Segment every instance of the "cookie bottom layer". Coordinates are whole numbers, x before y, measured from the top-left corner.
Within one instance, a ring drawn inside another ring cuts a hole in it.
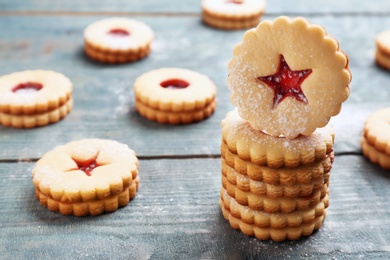
[[[377,49],[375,56],[376,63],[381,67],[385,69],[390,70],[390,56],[385,53],[384,53]]]
[[[35,192],[35,197],[39,200],[41,205],[48,208],[51,211],[58,212],[64,215],[84,216],[88,215],[92,215],[94,216],[103,214],[105,212],[111,212],[116,211],[119,207],[123,207],[127,205],[131,199],[133,199],[136,195],[137,187],[137,183],[133,182],[129,187],[122,192],[116,195],[100,200],[84,202],[70,203],[65,203],[57,201],[45,195],[36,189]]]
[[[304,236],[308,236],[312,234],[316,230],[320,229],[326,216],[326,208],[323,214],[314,218],[312,222],[303,224],[297,227],[288,227],[280,229],[266,228],[260,228],[252,224],[248,224],[244,222],[239,218],[234,217],[229,211],[229,210],[225,208],[222,200],[220,200],[220,205],[224,218],[229,221],[230,225],[232,228],[241,230],[242,233],[249,236],[254,236],[260,240],[271,240],[279,242],[286,240],[297,240]]]
[[[86,53],[90,58],[99,62],[106,63],[117,64],[136,61],[141,59],[147,56],[150,52],[150,44],[139,48],[135,50],[124,51],[106,50],[102,50],[88,43],[85,43],[84,49]]]
[[[191,112],[170,112],[157,110],[150,107],[144,104],[138,100],[136,100],[135,103],[136,110],[144,117],[152,121],[155,121],[159,123],[166,124],[174,124],[172,125],[181,124],[188,124],[200,121],[205,119],[212,115],[215,110],[216,106],[216,101],[214,100],[206,107],[204,109]]]
[[[364,156],[368,158],[371,162],[377,164],[383,168],[384,169],[389,170],[390,168],[390,156],[377,150],[376,148],[369,144],[365,137],[361,137],[361,146]]]
[[[73,100],[71,97],[65,104],[60,107],[49,112],[30,115],[13,115],[5,113],[0,113],[0,124],[8,127],[23,128],[31,128],[48,125],[48,124],[55,123],[59,121],[65,117],[72,110],[73,104]]]
[[[261,16],[264,14],[262,13],[261,13],[251,16],[236,17],[220,16],[208,12],[203,10],[203,21],[208,25],[219,29],[230,30],[236,30],[255,27],[259,24]]]

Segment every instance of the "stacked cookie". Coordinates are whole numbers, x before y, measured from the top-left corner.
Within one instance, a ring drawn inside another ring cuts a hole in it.
[[[154,34],[151,28],[147,25],[136,20],[125,18],[110,18],[106,19],[100,20],[89,25],[84,31],[84,36],[85,44],[84,48],[87,55],[92,59],[98,62],[116,64],[136,61],[145,57],[150,53],[151,47],[151,43],[154,37]]]
[[[185,69],[173,68],[162,68],[147,72],[138,77],[134,83],[135,103],[136,110],[144,117],[150,120],[165,124],[187,124],[200,121],[209,117],[215,111],[216,105],[216,87],[212,81],[206,76],[197,72]]]
[[[54,149],[45,154],[36,164],[32,172],[35,195],[42,205],[53,211],[66,215],[84,216],[87,215],[99,215],[105,212],[111,212],[127,205],[131,199],[135,197],[139,185],[138,166],[138,160],[134,151],[130,149],[127,145],[111,140],[97,139],[82,139],[84,140],[74,141]]]
[[[367,119],[364,126],[364,130],[363,135],[361,139],[361,145],[363,153],[370,161],[381,166],[383,168],[389,170],[390,168],[390,108],[386,108],[377,111],[371,114]]]
[[[202,8],[202,13],[203,21],[208,25],[219,29],[230,30],[235,30],[239,29],[255,27],[260,21],[260,19],[264,12],[266,4],[264,0],[203,0],[201,4]]]
[[[228,114],[222,123],[222,142],[221,146],[222,168],[222,185],[220,197],[220,205],[224,216],[233,228],[239,229],[245,234],[264,240],[271,239],[275,241],[294,240],[311,234],[322,226],[329,203],[329,178],[334,156],[333,149],[334,136],[333,129],[327,125],[330,117],[338,114],[342,104],[349,96],[349,84],[351,77],[348,67],[348,58],[339,49],[337,41],[329,36],[322,27],[310,24],[303,18],[290,19],[286,17],[279,17],[273,22],[267,21],[260,23],[257,28],[246,32],[242,42],[234,47],[233,58],[228,64],[229,75],[227,84],[231,94],[231,102],[238,108]]]
[[[5,126],[20,128],[31,128],[57,122],[66,116],[71,110],[73,105],[72,92],[72,83],[68,78],[61,74],[53,71],[36,70],[34,71],[27,71],[17,72],[0,77],[0,123]]]
[[[375,59],[377,64],[385,69],[390,70],[390,31],[386,31],[381,33],[376,37],[376,48]]]

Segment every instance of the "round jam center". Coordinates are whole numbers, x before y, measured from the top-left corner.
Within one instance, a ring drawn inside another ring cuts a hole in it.
[[[127,30],[116,28],[117,29],[112,29],[109,31],[108,32],[109,35],[117,37],[125,37],[130,35],[130,34]]]
[[[92,160],[94,161],[84,162],[77,162],[76,160],[77,165],[79,170],[84,171],[87,176],[91,176],[93,169],[94,169],[98,166],[96,162],[96,160]]]
[[[182,89],[187,88],[190,84],[186,81],[179,79],[168,79],[170,80],[166,80],[160,83],[160,86],[164,88],[171,89]]]
[[[243,4],[243,0],[227,0],[226,3],[239,4]]]
[[[43,88],[43,85],[39,83],[29,82],[25,82],[27,83],[21,83],[12,88],[12,92],[19,94],[32,94],[37,92]]]

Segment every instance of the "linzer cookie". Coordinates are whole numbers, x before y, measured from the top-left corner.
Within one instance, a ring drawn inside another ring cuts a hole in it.
[[[17,72],[0,77],[0,123],[5,126],[20,128],[31,128],[57,122],[66,116],[71,110],[73,105],[72,92],[73,87],[71,81],[62,74],[53,71],[37,70]]]
[[[211,115],[214,111],[216,107],[216,102],[215,98],[216,92],[216,87],[212,81],[206,76],[196,72],[184,69],[172,68],[161,68],[163,69],[154,70],[147,72],[138,77],[134,83],[135,103],[136,110],[144,117],[150,120],[165,124],[186,124],[203,120]]]
[[[123,63],[135,61],[146,57],[150,52],[150,46],[154,36],[152,29],[144,23],[134,20],[126,18],[108,18],[90,24],[84,31],[84,38],[85,44],[84,48],[87,55],[94,60],[105,63]]]
[[[382,168],[386,169],[390,169],[390,108],[386,108],[377,111],[371,114],[367,119],[365,123],[364,128],[363,136],[361,140],[361,144],[364,155],[370,159],[374,163],[379,164]]]
[[[221,147],[222,169],[224,172],[224,166],[228,167],[226,171],[227,172],[233,171],[255,181],[263,182],[267,184],[289,186],[299,184],[308,184],[317,179],[325,178],[331,169],[334,156],[333,151],[323,159],[313,163],[299,166],[299,168],[271,168],[264,166],[260,166],[251,162],[240,159],[238,155],[229,151],[226,144],[222,141]],[[244,180],[243,177],[239,180]]]
[[[275,168],[286,167],[291,168],[312,163],[326,158],[333,150],[334,132],[331,126],[317,129],[315,132],[308,136],[300,136],[294,139],[280,138],[276,138],[267,134],[262,131],[253,128],[249,122],[240,117],[236,109],[228,113],[222,124],[222,137],[223,141],[227,146],[229,151],[237,155],[241,159],[248,161],[261,166],[266,166],[270,168]]]
[[[322,226],[329,203],[330,172],[334,158],[334,132],[332,127],[327,125],[330,117],[339,113],[342,104],[349,95],[349,86],[351,75],[348,69],[348,58],[339,48],[337,41],[326,34],[325,30],[316,25],[311,25],[303,18],[290,19],[286,17],[279,17],[273,22],[268,21],[260,23],[257,27],[246,32],[242,42],[235,47],[232,60],[228,64],[228,88],[231,92],[231,102],[238,108],[228,113],[222,124],[221,158],[222,164],[222,183],[220,205],[223,214],[233,228],[241,230],[244,234],[264,240],[269,239],[276,241],[291,240],[310,235]]]
[[[342,103],[349,97],[351,76],[348,66],[348,58],[339,48],[338,42],[327,34],[323,28],[317,25],[310,24],[303,18],[292,19],[285,17],[280,17],[275,20],[261,22],[257,27],[246,32],[241,43],[234,48],[232,60],[228,63],[228,75],[227,86],[231,93],[231,102],[236,106],[241,117],[249,121],[253,128],[261,130],[272,136],[282,136],[292,139],[300,135],[311,135],[317,128],[326,126],[331,116],[337,115],[340,111]]]
[[[216,28],[228,30],[232,30],[239,29],[248,28],[257,26],[260,21],[260,19],[264,12],[266,4],[264,0],[203,0],[201,4],[202,8],[203,17],[203,21],[208,25]]]
[[[381,33],[376,37],[376,50],[375,59],[377,64],[382,67],[388,70],[390,70],[390,31],[386,31]]]
[[[111,212],[116,210],[120,207],[126,206],[132,198],[134,198],[139,185],[138,166],[138,160],[134,151],[130,149],[127,145],[110,140],[96,139],[83,139],[85,140],[74,141],[54,149],[44,155],[36,164],[32,172],[33,181],[36,197],[42,205],[53,211],[66,215],[84,216],[87,215],[99,215],[105,212]]]
[[[220,206],[222,210],[224,218],[229,221],[232,228],[239,229],[245,234],[249,236],[254,236],[261,240],[266,240],[271,239],[275,241],[283,241],[287,239],[292,240],[296,240],[303,236],[308,236],[312,234],[314,230],[319,229],[322,225],[325,218],[327,209],[329,205],[329,198],[327,194],[319,203],[306,210],[296,211],[289,213],[266,213],[258,210],[254,210],[239,204],[222,188],[221,191]]]

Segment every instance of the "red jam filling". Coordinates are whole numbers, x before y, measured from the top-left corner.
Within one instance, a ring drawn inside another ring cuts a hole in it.
[[[39,83],[29,82],[25,82],[27,83],[21,83],[12,88],[12,92],[16,93],[20,93],[28,91],[29,92],[36,92],[42,89],[43,87],[43,85]]]
[[[182,89],[187,88],[190,84],[186,81],[179,79],[168,79],[170,80],[166,80],[160,83],[160,86],[164,88],[171,89]]]
[[[108,32],[109,35],[117,37],[125,37],[130,35],[130,34],[127,30],[116,28],[118,29],[113,29]]]
[[[94,169],[98,166],[96,162],[96,160],[92,160],[94,161],[78,162],[76,161],[78,168],[78,170],[84,171],[87,176],[91,176],[93,169]]]
[[[291,70],[284,58],[281,54],[278,69],[275,74],[267,76],[259,77],[257,79],[263,82],[274,91],[274,108],[280,103],[287,97],[291,97],[296,99],[304,103],[309,103],[301,88],[301,85],[306,78],[311,74],[312,70],[310,69],[295,71]]]
[[[225,2],[227,3],[238,4],[243,4],[243,0],[226,0]]]

